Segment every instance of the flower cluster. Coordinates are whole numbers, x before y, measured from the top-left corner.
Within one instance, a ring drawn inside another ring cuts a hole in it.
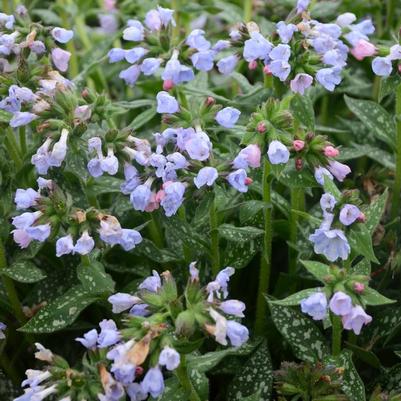
[[[198,270],[194,262],[189,266],[190,276],[183,295],[179,295],[175,281],[170,272],[166,271],[160,275],[155,271],[140,284],[137,294],[117,293],[109,297],[114,313],[129,312],[125,319],[125,329],[119,330],[112,319],[100,321],[100,331],[93,329],[76,339],[88,350],[87,360],[81,371],[71,369],[66,361],[38,344],[37,358],[50,364],[43,370],[26,370],[27,378],[21,386],[28,386],[24,395],[15,399],[15,401],[42,399],[56,392],[64,400],[80,399],[80,391],[102,401],[118,401],[126,394],[133,400],[145,400],[149,396],[156,398],[162,394],[165,388],[163,369],[167,373],[180,368],[181,362],[188,350],[187,341],[195,338],[193,351],[200,347],[200,338],[212,335],[221,345],[227,345],[229,340],[232,346],[237,347],[248,341],[248,331],[246,327],[229,317],[240,318],[244,316],[245,305],[240,301],[227,299],[230,276],[235,272],[230,266],[224,269],[204,288],[200,287]]]
[[[354,204],[350,203],[338,202],[334,196],[329,193],[324,193],[320,200],[320,205],[323,212],[323,220],[320,226],[314,233],[309,236],[309,240],[314,244],[314,252],[325,256],[329,261],[333,262],[339,259],[346,260],[350,253],[351,249],[343,230],[338,228],[339,224],[333,223],[337,209],[339,212],[338,219],[342,226],[349,227],[357,222],[364,222],[366,219],[364,213]]]

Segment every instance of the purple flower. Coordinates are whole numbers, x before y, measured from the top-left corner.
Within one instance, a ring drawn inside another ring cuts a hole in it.
[[[143,390],[141,383],[137,383],[135,382],[130,384],[129,384],[126,390],[127,390],[128,397],[129,395],[131,401],[142,401],[147,399],[148,398],[148,394]]]
[[[211,45],[209,41],[206,40],[204,36],[205,33],[206,32],[200,29],[196,29],[191,32],[187,38],[185,43],[191,48],[195,49],[199,51],[205,51],[209,49]]]
[[[234,159],[233,164],[234,168],[238,169],[239,168],[245,169],[249,167],[256,168],[260,167],[261,153],[259,146],[254,144],[250,144],[239,152],[238,156]]]
[[[59,257],[63,255],[72,253],[74,249],[73,239],[71,235],[70,234],[65,236],[58,239],[56,243],[56,256]]]
[[[110,319],[110,320],[103,319],[99,324],[101,330],[98,337],[97,341],[99,348],[105,348],[115,344],[120,340],[121,336],[114,321]]]
[[[240,192],[244,193],[248,191],[248,179],[246,171],[243,169],[238,169],[238,170],[231,172],[227,177],[227,179],[230,185]]]
[[[55,143],[51,152],[49,156],[49,160],[48,162],[50,166],[60,167],[66,156],[67,150],[67,141],[69,133],[67,129],[63,129],[61,133],[61,135],[59,141]]]
[[[245,343],[249,338],[249,332],[247,328],[243,325],[241,325],[241,324],[231,320],[227,320],[227,335],[233,347],[238,347]]]
[[[302,73],[298,73],[292,81],[291,79],[290,86],[292,91],[299,94],[304,95],[306,89],[307,89],[311,86],[313,81],[313,77],[308,74]]]
[[[269,58],[272,60],[277,61],[288,61],[291,55],[291,49],[289,45],[285,44],[280,44],[273,48],[269,54]]]
[[[141,303],[143,304],[137,304],[133,306],[129,312],[130,315],[135,316],[140,316],[145,317],[150,315],[150,312],[148,308],[148,306],[149,305]]]
[[[125,58],[125,50],[120,48],[112,48],[108,53],[109,63],[113,63],[121,61]]]
[[[392,71],[392,60],[388,56],[386,57],[377,57],[373,59],[372,64],[372,69],[375,74],[379,76],[386,77],[390,75]]]
[[[156,293],[161,286],[161,281],[160,276],[156,270],[152,270],[152,276],[147,277],[139,286],[138,288],[141,289],[145,289],[151,292],[152,292]]]
[[[160,66],[162,60],[159,58],[148,58],[144,59],[141,65],[141,72],[146,76],[152,75],[157,71]]]
[[[345,178],[351,171],[351,169],[346,165],[336,161],[330,161],[328,167],[328,169],[333,176],[339,181],[342,182]]]
[[[123,79],[127,85],[132,86],[134,86],[141,73],[141,69],[140,66],[136,65],[132,65],[132,66],[126,69],[122,70],[119,74],[119,78]]]
[[[5,336],[4,331],[7,327],[6,324],[5,324],[2,322],[0,322],[0,339],[5,339]]]
[[[316,74],[316,79],[323,87],[329,91],[333,91],[334,90],[336,85],[338,85],[341,81],[341,69],[337,67],[334,67],[330,68],[324,68],[319,70]]]
[[[34,53],[38,55],[40,55],[46,52],[46,48],[43,42],[38,40],[34,41],[29,45],[30,50]]]
[[[60,48],[54,48],[51,53],[52,60],[55,66],[58,70],[62,72],[66,72],[68,70],[68,66],[71,55],[71,53]]]
[[[336,315],[339,316],[343,316],[347,315],[351,312],[353,307],[352,305],[352,301],[351,297],[344,293],[340,291],[336,291],[330,300],[329,305],[330,310]]]
[[[238,109],[231,107],[225,107],[217,113],[215,119],[218,123],[220,125],[226,128],[233,128],[238,120],[241,113]]]
[[[315,171],[314,175],[316,180],[320,185],[324,185],[324,178],[326,175],[329,179],[333,180],[333,176],[326,168],[322,167],[319,167],[315,169]]]
[[[361,213],[360,209],[356,206],[351,204],[345,204],[342,208],[340,212],[339,218],[340,222],[346,226],[348,226],[352,224],[360,217]]]
[[[210,152],[212,145],[209,138],[207,134],[202,131],[195,132],[191,131],[186,131],[194,134],[189,137],[189,139],[184,142],[184,148],[188,153],[191,159],[195,160],[204,161],[208,159],[210,155]]]
[[[39,211],[35,211],[37,212],[27,212],[20,214],[22,215],[17,216],[12,219],[12,224],[18,229],[25,229],[33,224],[43,213]]]
[[[23,112],[17,111],[19,112],[15,112],[11,120],[10,121],[10,127],[14,128],[26,125],[30,123],[34,120],[38,118],[38,116],[32,113],[28,112]]]
[[[25,190],[23,189],[17,189],[14,200],[16,205],[16,210],[22,209],[26,209],[37,204],[37,200],[39,200],[41,196],[38,192],[31,188],[29,188]]]
[[[141,234],[137,231],[132,229],[122,229],[121,236],[119,243],[121,246],[125,251],[129,251],[133,249],[137,245],[142,242],[142,238]]]
[[[321,197],[320,202],[321,210],[322,208],[323,212],[332,211],[337,202],[335,198],[331,194],[327,193],[324,193]]]
[[[202,167],[204,168],[200,169],[197,175],[198,176],[194,178],[194,183],[195,185],[198,189],[205,185],[210,186],[212,186],[217,178],[218,178],[218,173],[216,169],[212,167]]]
[[[329,261],[334,262],[339,258],[345,261],[348,257],[350,252],[350,246],[347,239],[342,231],[338,229],[328,230],[323,229],[319,228],[313,234],[309,236],[309,240],[314,243],[314,252],[317,254],[323,254]]]
[[[120,344],[116,346],[110,351],[106,355],[108,359],[113,360],[111,371],[114,375],[115,379],[119,382],[125,385],[128,385],[134,381],[135,377],[136,367],[129,359],[128,353],[132,348],[134,344],[134,339],[127,342]]]
[[[244,317],[243,311],[244,311],[246,307],[244,303],[238,300],[227,300],[220,303],[219,308],[226,314],[227,314],[239,317]]]
[[[293,24],[287,24],[283,21],[281,21],[276,24],[277,32],[280,38],[282,43],[286,44],[290,42],[293,36],[294,32],[297,32],[298,30],[297,26]]]
[[[166,346],[160,353],[158,363],[161,365],[166,367],[170,371],[174,370],[179,366],[180,362],[180,356],[178,352],[174,349],[170,347]]]
[[[123,30],[123,40],[138,42],[143,40],[144,38],[144,28],[141,22],[137,20],[129,20],[129,26]]]
[[[146,208],[150,200],[152,192],[151,191],[150,187],[146,184],[141,184],[143,185],[138,185],[133,191],[130,196],[130,200],[135,210],[144,211],[145,211]]]
[[[47,224],[42,224],[34,226],[27,227],[26,230],[27,233],[31,238],[40,242],[44,242],[50,235],[51,231],[51,227],[49,223],[45,223]]]
[[[38,97],[28,88],[24,87],[20,87],[16,85],[11,85],[9,88],[9,96],[16,99],[22,103],[28,102],[34,102]]]
[[[224,50],[229,48],[230,46],[230,41],[228,40],[218,40],[212,48],[215,52],[220,52]]]
[[[361,306],[358,305],[353,307],[350,313],[342,317],[342,321],[344,329],[349,330],[353,330],[356,335],[359,335],[361,331],[363,325],[369,324],[372,320],[372,317],[365,312]]]
[[[161,202],[160,203],[164,210],[167,217],[174,215],[182,204],[184,198],[185,186],[182,182],[173,182],[171,183],[169,182],[164,184],[164,188],[165,194]]]
[[[85,347],[88,349],[95,349],[98,339],[98,334],[96,330],[97,329],[92,329],[83,335],[83,338],[76,338],[75,340],[79,342]]]
[[[178,84],[183,82],[190,81],[194,79],[194,73],[191,68],[188,67],[181,64],[173,55],[171,59],[167,62],[164,70],[162,74],[162,79],[165,81],[170,81],[174,84]],[[178,53],[176,55],[178,58]]]
[[[112,305],[112,312],[115,313],[120,313],[128,309],[132,308],[132,306],[140,302],[141,301],[138,297],[125,293],[116,293],[108,298],[109,303],[113,304]]]
[[[175,22],[173,18],[174,10],[172,10],[158,6],[156,10],[151,10],[146,14],[145,19],[145,25],[152,31],[159,31],[163,27],[167,27],[170,22],[175,27]]]
[[[171,114],[175,113],[179,111],[179,105],[176,99],[172,96],[167,93],[169,92],[162,91],[158,93],[156,97],[157,101],[157,112],[160,113],[166,113]]]
[[[110,147],[108,151],[107,157],[104,158],[100,160],[101,169],[111,175],[115,175],[118,171],[119,165],[118,160],[114,153],[113,149]]]
[[[213,67],[214,57],[215,55],[214,51],[208,50],[204,51],[200,51],[192,55],[191,58],[192,63],[195,68],[201,71],[210,71]]]
[[[357,17],[352,13],[348,12],[338,16],[336,20],[337,25],[338,25],[343,28],[346,27],[350,26],[352,23],[356,21]]]
[[[238,57],[235,55],[230,55],[219,60],[216,64],[219,72],[224,75],[228,75],[232,73],[232,72],[235,68],[238,62]]]
[[[148,50],[142,47],[136,47],[129,50],[125,50],[125,52],[124,56],[127,62],[131,63],[129,64],[133,64],[135,63],[139,60],[146,54],[148,53]]]
[[[308,7],[310,3],[310,0],[298,0],[297,3],[296,10],[297,8],[297,13],[300,14],[307,10]]]
[[[93,239],[89,234],[87,230],[85,230],[77,241],[75,246],[74,247],[74,253],[78,253],[81,255],[86,255],[90,253],[94,247],[95,244]]]
[[[24,229],[17,229],[12,231],[14,242],[16,242],[19,246],[22,249],[27,248],[31,242],[32,240],[32,238],[28,235]]]
[[[178,152],[174,152],[174,153],[167,155],[166,160],[174,164],[174,168],[179,169],[184,169],[188,167],[188,163],[186,159],[182,154]]]
[[[89,172],[92,177],[99,177],[103,175],[103,171],[101,165],[101,160],[97,158],[95,158],[88,161],[87,167]]]
[[[324,320],[327,314],[327,300],[325,295],[321,292],[317,292],[302,300],[300,304],[302,312],[307,314],[313,318],[313,320]]]
[[[157,398],[163,393],[164,389],[164,381],[162,373],[159,367],[153,367],[148,370],[141,384],[142,388],[144,392],[149,393],[153,398]]]
[[[397,44],[395,45],[393,45],[390,49],[390,53],[388,56],[389,59],[392,60],[401,60],[401,45]]]
[[[288,77],[291,71],[291,67],[289,63],[287,61],[283,60],[273,60],[268,66],[272,75],[273,75],[281,80],[279,81],[285,81]]]
[[[56,41],[60,43],[64,44],[68,42],[73,38],[74,34],[75,33],[71,30],[69,30],[59,27],[55,27],[51,32],[51,34],[55,40]]]
[[[99,15],[99,22],[101,30],[104,34],[113,34],[118,30],[119,24],[116,15],[112,14],[109,14],[105,15]]]
[[[258,32],[250,32],[250,39],[246,40],[244,44],[243,57],[246,61],[250,62],[254,60],[260,59],[262,60],[266,58],[269,54],[272,48],[272,44],[268,41]]]
[[[15,22],[15,19],[13,15],[8,15],[4,13],[0,13],[0,26],[3,27],[4,27],[9,30],[12,30]]]
[[[288,162],[290,155],[290,154],[286,146],[279,141],[275,140],[273,140],[269,145],[268,152],[267,152],[270,163],[275,165],[278,164],[284,164]]]

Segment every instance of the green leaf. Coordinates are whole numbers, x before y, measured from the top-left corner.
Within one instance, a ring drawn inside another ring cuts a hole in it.
[[[0,110],[0,123],[9,123],[13,115],[11,115],[13,114],[4,110]]]
[[[273,376],[272,365],[266,340],[261,343],[261,344],[252,354],[239,373],[235,376],[230,385],[228,391],[228,399],[231,401],[243,400],[259,391],[259,396],[258,401],[269,401],[271,396],[273,380]]]
[[[237,348],[229,348],[219,351],[211,352],[201,355],[197,355],[191,354],[187,356],[188,368],[195,369],[202,373],[206,372],[210,370],[216,366],[226,357],[231,355],[240,356],[247,355],[251,353],[254,349],[254,345],[249,343]]]
[[[131,123],[127,126],[133,130],[137,130],[142,127],[156,116],[157,112],[156,113],[156,108],[153,106],[137,115]]]
[[[308,130],[315,131],[315,117],[313,105],[312,101],[310,97],[306,95],[301,96],[299,93],[293,96],[291,103],[291,109],[293,114],[300,124],[305,126]]]
[[[242,203],[241,204],[239,209],[239,213],[240,223],[243,224],[247,222],[252,219],[255,215],[265,208],[270,207],[266,203],[260,200],[250,200]]]
[[[96,294],[105,293],[110,293],[114,291],[114,282],[110,275],[106,273],[103,265],[96,261],[94,261],[89,264],[91,265],[80,264],[77,268],[77,274],[80,281],[84,289],[90,293]]]
[[[240,269],[246,267],[252,259],[260,250],[262,246],[261,238],[257,238],[259,239],[243,242],[239,242],[231,243],[227,246],[222,254],[222,265],[227,266],[231,266],[236,269]]]
[[[287,297],[285,299],[279,300],[270,301],[270,304],[271,303],[283,306],[294,306],[299,305],[302,300],[313,294],[317,292],[322,291],[322,288],[318,287],[316,288],[310,288],[302,290]]]
[[[340,190],[337,187],[333,180],[331,179],[326,175],[324,175],[324,183],[323,187],[325,192],[328,193],[329,193],[334,196],[334,197],[337,201],[341,200],[342,195],[341,194]]]
[[[366,220],[365,224],[370,233],[372,234],[380,222],[382,216],[384,212],[388,196],[387,188],[384,193],[370,205],[365,212]]]
[[[367,305],[373,305],[375,306],[387,304],[391,304],[396,302],[396,300],[392,300],[380,294],[380,293],[373,289],[369,287],[367,287],[361,295],[361,298],[365,301]]]
[[[1,270],[1,273],[11,278],[16,281],[23,283],[34,283],[43,280],[47,275],[32,262],[28,260],[21,260],[16,262],[15,262],[9,267]]]
[[[70,288],[67,292],[50,303],[40,310],[34,317],[18,330],[21,331],[31,333],[51,333],[66,327],[74,322],[82,310],[92,303],[96,301],[97,297],[90,293],[88,293],[81,285]]]
[[[157,248],[155,244],[151,241],[145,238],[144,237],[142,241],[133,251],[133,253],[139,255],[143,255],[147,257],[151,260],[155,262],[163,264],[163,263],[167,263],[180,260],[175,254],[170,251],[166,249],[162,249]]]
[[[108,193],[121,193],[121,185],[123,182],[123,180],[115,177],[109,176],[103,176],[96,178],[96,179],[90,187],[90,189],[94,194],[98,195]]]
[[[369,260],[365,258],[364,258],[354,266],[352,268],[353,273],[360,275],[365,275],[369,276],[371,273],[371,264]]]
[[[399,328],[401,324],[401,309],[398,305],[394,307],[390,307],[383,309],[376,315],[374,315],[373,321],[363,330],[361,335],[362,339],[362,343],[371,343],[373,339],[377,341],[377,340],[391,337],[393,332]]]
[[[349,350],[344,350],[337,358],[331,357],[327,357],[325,360],[326,363],[334,364],[338,368],[343,368],[344,370],[342,383],[341,388],[343,392],[347,395],[350,401],[366,401],[364,384],[363,382],[354,366],[352,359],[352,354]]]
[[[364,256],[366,258],[370,261],[375,263],[379,263],[374,253],[371,235],[366,225],[362,224],[356,224],[351,230],[347,236],[350,245],[353,251],[358,255]]]
[[[349,109],[356,115],[369,131],[373,133],[376,137],[378,139],[382,141],[394,149],[395,143],[395,124],[391,115],[381,106],[373,101],[367,100],[355,99],[345,96],[345,101]]]
[[[269,302],[272,320],[279,331],[292,348],[296,357],[307,362],[314,362],[324,359],[322,358],[329,353],[328,348],[324,337],[316,325],[307,317],[291,307],[278,305],[272,302]]]
[[[381,81],[380,89],[379,94],[379,101],[380,103],[383,99],[383,98],[389,95],[391,95],[395,93],[395,89],[401,82],[401,78],[398,74],[394,74],[386,78],[382,78]]]
[[[288,163],[285,167],[283,171],[280,172],[277,178],[282,183],[287,186],[291,188],[300,188],[313,187],[317,187],[320,185],[316,181],[311,173],[306,169],[299,171],[295,170],[295,165],[292,163]]]
[[[235,71],[230,74],[230,78],[234,79],[239,85],[241,89],[244,93],[247,93],[253,90],[254,88],[254,86],[250,84],[247,78],[243,75]]]
[[[324,264],[320,262],[312,261],[302,261],[301,259],[301,262],[309,272],[310,273],[320,281],[324,283],[325,282],[325,278],[331,274],[331,270],[329,265]]]
[[[391,368],[386,370],[382,377],[380,378],[380,382],[382,385],[383,390],[385,390],[389,392],[392,391],[397,392],[401,391],[401,364],[396,364]]]
[[[219,233],[221,237],[227,240],[235,242],[240,242],[249,241],[258,237],[264,234],[263,230],[252,226],[238,227],[228,224],[223,224],[218,227]]]

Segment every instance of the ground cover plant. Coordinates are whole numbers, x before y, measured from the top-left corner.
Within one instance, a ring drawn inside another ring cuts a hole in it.
[[[401,400],[401,305],[400,282],[401,252],[401,4],[395,0],[297,0],[194,1],[34,0],[23,2],[2,0],[0,8],[0,277],[0,400],[11,401],[243,400],[362,401]]]

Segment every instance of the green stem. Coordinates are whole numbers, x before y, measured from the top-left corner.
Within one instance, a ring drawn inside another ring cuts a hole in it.
[[[302,188],[292,188],[291,191],[291,199],[290,224],[290,231],[289,240],[291,245],[294,245],[289,247],[289,275],[295,275],[297,264],[297,258],[298,252],[292,247],[296,245],[298,236],[298,215],[294,212],[303,210],[303,202],[304,192]]]
[[[13,310],[14,314],[18,321],[21,325],[27,320],[23,312],[21,304],[13,281],[8,277],[2,274],[2,280],[11,306]],[[0,239],[0,269],[3,269],[7,267],[7,262],[6,258],[5,249],[2,241]]]
[[[244,21],[247,22],[251,21],[252,18],[253,0],[245,0],[244,3]]]
[[[16,167],[18,170],[22,168],[23,164],[19,151],[15,136],[12,130],[11,129],[7,129],[6,133],[5,144],[8,152],[14,162]]]
[[[25,157],[27,151],[26,134],[26,130],[25,126],[21,126],[19,129],[19,139],[21,152],[23,157]]]
[[[341,350],[341,342],[342,326],[341,319],[340,317],[333,314],[331,315],[332,325],[332,352],[333,356],[337,356],[340,354]]]
[[[2,6],[3,10],[2,11],[7,14],[11,14],[10,13],[9,1],[7,0],[2,0]]]
[[[148,225],[147,226],[149,234],[150,237],[157,247],[161,249],[164,245],[163,237],[160,231],[159,225],[156,219],[155,214],[156,213],[151,213],[151,219]]]
[[[186,392],[188,396],[188,400],[191,401],[201,401],[201,400],[194,387],[190,379],[186,363],[186,357],[185,355],[181,355],[181,359],[180,364],[176,370],[175,369],[175,373],[179,381]]]
[[[396,141],[396,155],[395,153],[396,161],[396,167],[392,198],[391,219],[396,218],[399,213],[400,202],[401,188],[401,84],[398,84],[396,91]]]
[[[270,172],[271,166],[267,158],[264,158],[264,165],[262,186],[263,200],[265,204],[264,215],[264,237],[260,265],[259,284],[257,299],[255,329],[256,336],[263,334],[266,322],[266,311],[267,305],[264,296],[269,288],[271,269],[271,258],[272,236],[272,218],[271,195],[271,181]]]
[[[192,255],[191,250],[185,242],[183,243],[183,247],[184,259],[186,263],[192,262],[191,261],[191,259]],[[180,218],[183,222],[185,225],[187,222],[186,215],[186,211],[184,206],[181,206],[178,211],[179,216]]]
[[[3,349],[3,350],[0,351],[0,365],[2,369],[15,385],[19,385],[20,383],[20,378],[18,373]]]
[[[395,15],[396,5],[397,0],[387,0],[387,6],[386,25],[386,32],[389,33],[390,33],[393,26],[394,19]]]
[[[212,272],[215,277],[219,271],[220,267],[220,256],[219,243],[218,222],[217,209],[215,200],[214,198],[209,210],[209,216],[210,232],[211,250]]]

